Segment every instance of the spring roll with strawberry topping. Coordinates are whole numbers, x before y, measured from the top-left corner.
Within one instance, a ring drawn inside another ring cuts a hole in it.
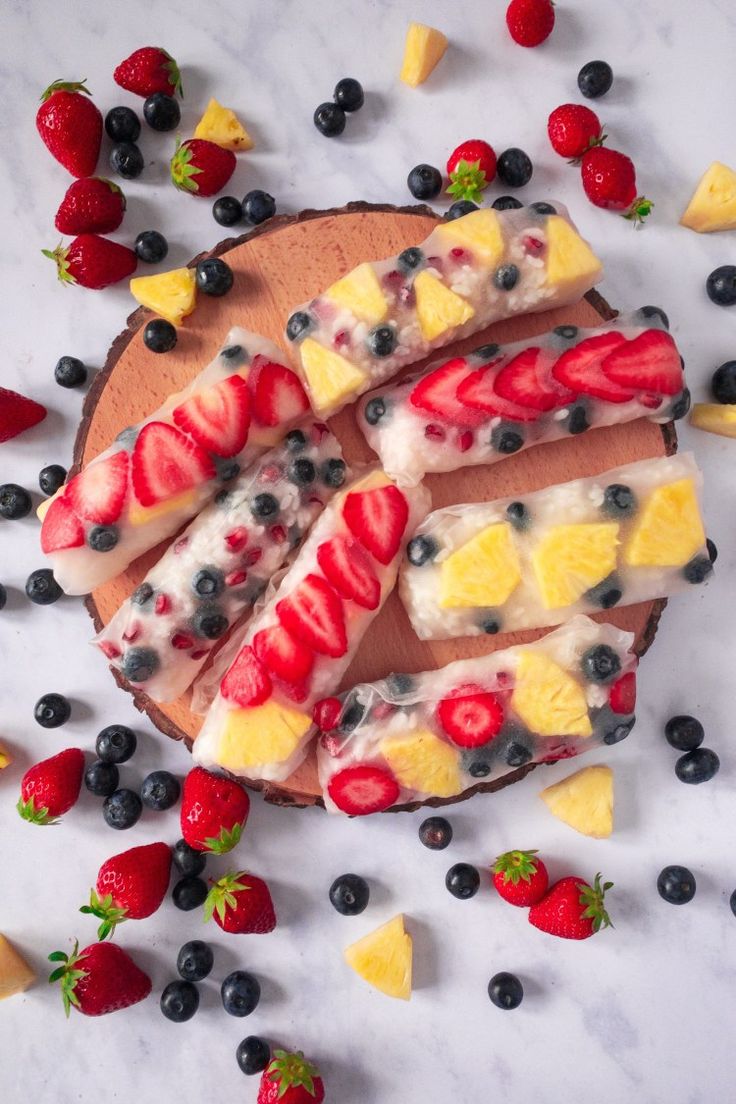
[[[393,587],[408,538],[428,508],[429,496],[424,488],[401,491],[380,469],[373,469],[336,494],[321,515],[288,572],[237,641],[237,653],[223,675],[217,667],[217,691],[193,748],[195,761],[209,768],[219,767],[249,779],[284,781],[303,760],[312,724],[312,705],[336,690],[364,634]]]
[[[131,684],[159,703],[178,699],[193,682],[213,648],[235,623],[250,611],[326,505],[348,476],[339,444],[324,424],[313,422],[290,431],[281,445],[263,454],[245,472],[227,484],[167,550],[94,641]]]
[[[219,354],[185,389],[168,397],[162,406],[138,425],[124,429],[112,444],[69,481],[42,509],[41,548],[48,557],[59,585],[69,594],[85,594],[123,571],[137,557],[174,533],[262,452],[275,444],[308,411],[309,403],[297,375],[283,363],[283,356],[272,342],[237,327],[230,331]]]

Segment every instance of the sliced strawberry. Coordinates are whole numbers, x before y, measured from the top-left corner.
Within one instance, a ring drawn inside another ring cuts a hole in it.
[[[265,357],[255,356],[248,379],[252,395],[252,413],[256,421],[262,426],[281,426],[299,419],[309,408],[309,402],[300,380],[292,370],[281,364],[269,361]]]
[[[371,610],[377,609],[380,601],[381,587],[366,551],[358,541],[345,537],[338,536],[321,544],[317,551],[318,564],[328,581],[343,598],[351,599],[364,608]]]
[[[549,371],[554,361],[554,354],[548,350],[530,346],[502,366],[495,377],[494,386],[496,393],[507,400],[541,412],[546,412],[566,404],[574,399],[575,393],[561,386],[550,378]]]
[[[276,613],[281,623],[295,638],[304,640],[315,652],[337,658],[343,656],[347,650],[347,641],[342,602],[330,585],[318,575],[312,573],[307,575],[288,596],[277,603]]]
[[[165,423],[155,421],[146,424],[138,435],[132,457],[132,481],[135,494],[141,505],[147,508],[208,481],[216,475],[212,460],[202,448],[178,429]]]
[[[84,527],[72,509],[68,499],[63,495],[55,499],[51,504],[44,517],[41,530],[41,548],[44,553],[48,554],[66,549],[79,547],[84,544]]]
[[[459,384],[457,392],[459,400],[472,408],[483,412],[484,420],[497,416],[513,421],[526,422],[536,421],[539,411],[508,401],[495,391],[495,383],[502,357],[498,359],[480,367],[472,372]]]
[[[390,484],[367,491],[355,491],[348,494],[343,505],[343,517],[349,529],[365,548],[383,565],[389,564],[399,549],[408,518],[408,507],[406,499],[396,486]]]
[[[269,674],[291,684],[297,684],[306,679],[310,673],[314,662],[314,655],[310,649],[281,625],[274,625],[256,633],[252,642],[254,652]]]
[[[265,701],[271,694],[272,687],[270,678],[250,645],[245,645],[237,655],[220,684],[220,691],[223,697],[241,707],[255,706]]]
[[[333,775],[328,784],[328,793],[335,805],[343,812],[349,815],[366,815],[387,809],[398,800],[400,788],[396,780],[388,770],[368,765],[359,765],[346,768]]]
[[[457,688],[451,695],[440,702],[437,711],[438,720],[443,730],[453,743],[461,747],[471,748],[486,744],[498,733],[503,722],[503,709],[499,700],[495,694],[486,691],[474,684],[466,684]]]
[[[172,414],[173,421],[207,451],[222,457],[233,457],[246,445],[250,423],[250,397],[247,383],[241,376],[233,375],[198,393],[175,408]]]
[[[463,427],[473,427],[481,424],[485,419],[483,414],[476,409],[469,408],[458,399],[457,392],[458,386],[469,373],[468,362],[460,357],[451,359],[421,379],[410,393],[409,402],[417,409],[450,424]]]
[[[636,675],[633,671],[626,674],[613,684],[610,691],[609,702],[610,707],[616,714],[630,714],[634,711],[636,700]]]
[[[669,395],[677,394],[683,389],[684,383],[681,361],[675,342],[668,333],[658,330],[646,330],[637,337],[616,348],[608,354],[601,365],[602,372],[610,380],[623,387]]]
[[[119,451],[105,459],[92,463],[70,481],[65,493],[72,507],[80,517],[100,525],[109,525],[115,522],[121,515],[127,492],[129,459],[127,452]]]
[[[552,369],[552,375],[560,383],[576,392],[590,395],[614,403],[622,403],[630,401],[633,397],[633,393],[616,385],[601,370],[602,361],[618,347],[627,342],[621,333],[613,331],[588,338],[563,353],[558,359]]]

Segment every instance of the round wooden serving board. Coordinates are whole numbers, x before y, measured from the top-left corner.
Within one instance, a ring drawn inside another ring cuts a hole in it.
[[[430,233],[437,218],[426,206],[402,208],[353,203],[342,209],[277,217],[246,236],[222,242],[212,253],[225,256],[235,275],[234,289],[222,299],[200,297],[197,309],[181,328],[175,352],[162,356],[148,352],[142,341],[142,327],[151,314],[142,308],[129,317],[127,329],[116,339],[87,396],[74,451],[75,471],[103,450],[123,427],[136,423],[160,405],[171,392],[181,389],[216,353],[229,327],[239,324],[284,346],[283,327],[291,309],[315,295],[363,260],[387,257],[423,240]],[[427,477],[434,509],[457,502],[489,500],[596,473],[639,459],[673,452],[677,441],[671,424],[663,428],[645,419],[530,449],[497,464]],[[546,630],[422,643],[415,636],[396,593],[392,595],[371,627],[344,678],[343,687],[398,671],[413,672],[435,668],[457,659],[535,639]],[[591,292],[575,306],[501,322],[445,349],[448,356],[494,340],[503,344],[531,337],[563,322],[592,327],[616,314],[596,292]],[[114,672],[119,684],[133,693],[137,705],[163,733],[191,744],[202,722],[189,709],[190,694],[169,705],[157,705]],[[92,593],[85,603],[99,631],[164,550],[158,547],[136,561],[127,571]],[[297,772],[282,786],[258,784],[268,801],[293,805],[320,804],[314,759],[311,755]],[[652,642],[664,601],[656,601],[609,611],[602,617],[636,634],[636,650],[641,655]],[[330,421],[350,462],[374,459],[348,408]],[[516,781],[532,768],[527,766],[491,783],[475,785],[454,801]],[[448,804],[438,799],[427,805]]]

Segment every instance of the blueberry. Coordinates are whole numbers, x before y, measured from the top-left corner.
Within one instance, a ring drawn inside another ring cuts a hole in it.
[[[212,213],[216,222],[222,226],[229,227],[236,225],[243,219],[243,207],[241,202],[235,196],[223,196],[215,200],[212,209]]]
[[[142,607],[146,605],[153,598],[154,592],[153,587],[148,582],[143,582],[136,588],[131,597],[131,602],[136,605]]]
[[[472,777],[478,779],[486,778],[491,772],[495,756],[491,750],[491,745],[485,747],[473,749],[467,749],[462,752],[461,759],[461,769]]]
[[[370,353],[374,356],[379,357],[386,357],[392,355],[397,343],[397,338],[395,330],[389,325],[383,325],[372,328],[366,337],[366,344]]]
[[[86,770],[84,776],[84,782],[88,791],[96,796],[107,797],[117,790],[119,783],[119,771],[115,764],[102,762],[101,760],[96,760]]]
[[[237,461],[230,458],[214,457],[217,474],[218,479],[223,482],[227,482],[232,480],[240,473],[241,469],[240,465]]]
[[[223,981],[221,985],[221,996],[224,1009],[230,1015],[238,1017],[244,1017],[251,1014],[259,1003],[261,992],[259,981],[251,974],[242,970],[236,970],[229,974]]]
[[[683,569],[683,575],[688,582],[694,584],[699,584],[705,581],[712,572],[712,561],[708,555],[699,555],[690,560]]]
[[[359,875],[349,873],[340,876],[334,880],[329,890],[329,899],[336,911],[345,916],[354,916],[363,912],[368,905],[370,893],[368,883]]]
[[[57,362],[54,371],[54,375],[56,383],[65,388],[71,389],[84,385],[87,379],[87,369],[83,362],[77,358],[70,356],[62,356]]]
[[[309,331],[314,325],[314,319],[306,311],[296,311],[289,317],[286,328],[286,336],[291,341],[297,341],[303,339]]]
[[[628,719],[623,721],[619,720],[615,720],[611,717],[612,724],[607,728],[602,737],[605,744],[610,746],[620,742],[629,736],[635,722],[635,717],[633,716]]]
[[[32,508],[32,500],[27,491],[19,485],[12,483],[0,484],[0,516],[8,520],[16,520],[27,516]]]
[[[421,200],[428,200],[436,198],[442,190],[442,176],[438,169],[427,164],[419,164],[412,169],[407,178],[407,183],[409,190],[414,197]]]
[[[407,556],[410,563],[414,566],[422,566],[429,561],[434,558],[439,550],[437,543],[433,538],[425,535],[419,535],[410,540],[407,547]]]
[[[609,645],[602,644],[586,649],[581,659],[581,668],[584,675],[588,680],[603,684],[611,682],[619,673],[621,668],[621,663],[618,655]]]
[[[274,517],[278,514],[280,508],[278,499],[272,494],[266,492],[257,494],[253,499],[251,503],[251,511],[257,518],[264,519],[270,519]]]
[[[142,683],[148,681],[156,672],[160,665],[160,660],[154,649],[141,647],[134,647],[127,650],[122,661],[122,674],[133,683]]]
[[[321,134],[327,137],[332,137],[340,135],[345,130],[346,118],[344,110],[338,105],[332,102],[324,102],[315,109],[313,117],[314,124]]]
[[[178,101],[173,97],[163,92],[155,92],[144,100],[143,113],[146,123],[154,130],[160,132],[167,132],[173,130],[179,125],[181,114]]]
[[[241,365],[249,363],[250,358],[249,355],[242,345],[235,344],[225,347],[220,350],[219,356],[226,361],[228,369],[234,369]]]
[[[295,429],[287,433],[284,441],[289,452],[294,453],[298,453],[304,450],[307,446],[307,439],[302,430]]]
[[[492,208],[501,211],[516,209],[520,209],[524,206],[515,196],[505,195],[496,198],[492,204]]]
[[[481,631],[486,635],[497,635],[501,630],[501,620],[496,616],[486,616],[481,620],[480,625]]]
[[[608,609],[618,604],[622,598],[623,588],[619,577],[614,573],[612,573],[603,580],[587,590],[583,595],[584,601],[604,609]]]
[[[67,475],[66,469],[57,464],[52,464],[45,467],[40,471],[38,479],[40,489],[46,495],[50,496],[56,493],[64,483]]]
[[[342,486],[346,477],[346,466],[343,460],[335,458],[330,458],[323,463],[320,472],[320,476],[325,485],[334,488],[338,488]]]
[[[553,333],[558,336],[566,340],[574,340],[578,335],[578,327],[568,324],[564,324],[554,328]]]
[[[135,734],[129,727],[119,724],[113,724],[102,729],[96,739],[95,747],[98,758],[105,763],[121,764],[129,760],[135,752],[137,747],[137,738]]]
[[[262,1072],[270,1064],[271,1054],[269,1044],[257,1036],[248,1036],[239,1043],[236,1052],[236,1058],[238,1065],[243,1073],[250,1076]]]
[[[183,911],[190,911],[197,908],[203,904],[208,894],[208,888],[206,882],[198,877],[188,876],[180,879],[175,885],[172,891],[172,899],[175,906]]]
[[[690,715],[675,715],[665,723],[664,734],[668,743],[677,750],[685,752],[694,750],[700,746],[704,739],[704,729],[700,721]]]
[[[513,147],[504,151],[499,155],[497,163],[497,174],[500,181],[508,186],[516,188],[526,185],[532,177],[533,171],[533,164],[528,155],[521,149]]]
[[[193,848],[182,838],[178,840],[172,849],[172,856],[174,864],[180,873],[188,877],[196,877],[204,871],[206,864],[206,854]]]
[[[247,222],[256,225],[260,224],[273,217],[276,211],[276,204],[273,196],[262,190],[256,189],[247,193],[242,202],[243,213]]]
[[[383,418],[386,412],[386,405],[383,397],[379,396],[369,400],[365,405],[363,413],[366,422],[370,425],[374,426]]]
[[[667,315],[663,309],[657,306],[650,305],[646,305],[638,309],[638,313],[647,323],[655,318],[665,330],[669,330],[670,326],[669,319]]]
[[[706,540],[706,546],[709,558],[712,564],[716,562],[718,555],[718,551],[717,547],[713,541],[709,537]]]
[[[7,591],[6,587],[2,584],[0,584],[0,610],[4,609],[7,602]]]
[[[730,907],[732,912],[736,917],[736,890],[734,890],[731,895],[729,901]]]
[[[220,607],[208,603],[201,606],[197,609],[192,619],[192,627],[196,635],[212,640],[218,639],[224,635],[229,626],[229,620]]]
[[[87,535],[87,541],[88,545],[93,551],[103,553],[110,551],[115,548],[119,540],[119,530],[114,526],[94,526]]]
[[[115,442],[121,444],[125,450],[131,451],[137,439],[139,432],[138,427],[127,427],[118,433],[115,439]]]
[[[513,429],[503,423],[501,423],[492,430],[490,443],[493,449],[498,452],[506,455],[514,453],[522,448],[524,441],[522,434],[519,430]]]
[[[512,526],[516,529],[520,531],[526,530],[530,525],[531,519],[528,509],[522,501],[513,501],[506,507],[506,514]]]
[[[424,267],[426,263],[426,257],[422,250],[418,247],[409,247],[399,254],[397,260],[397,266],[400,271],[406,274],[416,271]]]
[[[418,833],[421,844],[431,850],[437,851],[446,849],[452,841],[453,835],[453,830],[449,821],[441,816],[430,816],[420,823]]]
[[[347,708],[344,707],[341,715],[339,729],[346,734],[352,732],[361,722],[365,713],[366,707],[356,697],[348,704],[346,701]]]
[[[53,572],[49,569],[37,569],[28,576],[25,585],[25,592],[30,601],[39,605],[47,605],[52,604],[62,597],[63,592],[54,577]]]
[[[189,981],[180,980],[171,982],[165,987],[161,995],[160,1002],[161,1011],[168,1020],[177,1023],[185,1022],[191,1019],[197,1011],[199,1006],[199,993],[197,987]]]
[[[141,798],[131,789],[122,788],[115,791],[105,799],[102,806],[103,816],[108,826],[117,830],[125,830],[134,826],[140,817],[142,810]]]
[[[488,994],[491,1001],[496,1007],[505,1010],[511,1010],[517,1008],[522,1002],[524,993],[521,981],[513,974],[506,972],[500,972],[493,976],[488,983]]]
[[[140,261],[149,264],[156,264],[162,262],[168,254],[168,243],[164,235],[155,230],[148,230],[137,234],[134,245],[135,251]]]
[[[36,703],[34,709],[34,718],[41,727],[48,729],[53,729],[61,726],[67,722],[71,715],[71,705],[66,697],[58,693],[49,693],[42,696]]]
[[[114,145],[110,153],[109,163],[112,170],[125,179],[134,179],[140,176],[144,168],[144,160],[140,148],[133,142],[123,141]]]
[[[192,589],[196,596],[203,599],[209,599],[215,597],[221,593],[225,586],[224,573],[217,568],[209,566],[197,571],[192,580]]]
[[[147,775],[142,784],[140,794],[143,805],[155,811],[164,811],[174,806],[180,798],[180,784],[177,778],[169,772],[164,770],[158,770]]]
[[[196,269],[196,280],[197,288],[205,294],[215,297],[222,297],[231,290],[234,280],[232,269],[225,261],[217,257],[211,257],[198,262]]]
[[[510,766],[515,767],[521,767],[530,761],[533,756],[532,750],[525,744],[513,737],[516,732],[516,726],[508,726],[507,732],[513,736],[506,745],[504,755],[506,763]]]
[[[288,469],[287,476],[290,481],[300,486],[305,486],[315,481],[316,476],[316,471],[314,463],[306,457],[300,457],[292,462]]]
[[[201,940],[191,940],[184,944],[180,949],[177,956],[177,971],[183,980],[191,982],[201,981],[209,975],[214,963],[214,955],[210,946]]]
[[[451,205],[445,215],[446,221],[452,221],[474,211],[479,209],[478,205],[468,200],[458,200]]]
[[[594,60],[583,65],[578,74],[577,81],[580,92],[586,98],[598,98],[606,94],[611,88],[613,81],[613,72],[610,65],[606,62],[601,60]]]
[[[354,112],[360,109],[364,103],[364,92],[361,83],[353,78],[343,78],[337,84],[334,90],[333,97],[336,104],[345,112]]]
[[[466,863],[457,863],[448,870],[445,880],[446,887],[453,896],[459,899],[469,899],[477,893],[480,885],[480,876],[476,867]]]
[[[706,292],[711,301],[717,305],[724,306],[733,306],[736,302],[736,265],[723,265],[712,271],[706,280]]]
[[[124,106],[119,106],[109,110],[105,116],[104,124],[107,135],[114,142],[136,142],[140,134],[141,125],[137,115],[131,108]]]
[[[682,755],[675,764],[675,772],[678,779],[682,782],[689,784],[698,784],[708,781],[713,778],[720,768],[720,761],[718,755],[710,749],[703,747],[699,747]]]
[[[660,897],[668,903],[678,905],[687,903],[693,899],[696,891],[696,884],[695,877],[689,869],[678,865],[670,865],[662,869],[657,879],[657,889]]]
[[[214,502],[223,509],[229,509],[231,503],[232,497],[230,493],[227,489],[223,489],[216,494]]]
[[[687,386],[676,396],[672,400],[669,411],[669,416],[674,420],[678,420],[686,416],[690,409],[691,403],[691,394]]]
[[[556,208],[552,205],[546,202],[535,202],[529,205],[529,209],[540,215],[553,215],[557,214]]]
[[[158,354],[171,351],[177,343],[177,332],[175,326],[169,321],[162,319],[153,319],[146,324],[143,334],[144,345],[151,351]]]
[[[519,277],[519,270],[517,266],[513,264],[505,264],[498,267],[493,276],[493,282],[496,288],[500,290],[507,291],[512,290],[517,284]]]
[[[625,484],[613,483],[605,488],[601,510],[606,514],[615,518],[627,517],[632,515],[636,512],[638,505],[636,497],[631,488]]]
[[[485,362],[492,360],[500,351],[500,346],[495,343],[489,343],[474,349],[471,355],[476,359],[479,359]]]
[[[723,404],[736,404],[736,360],[731,360],[723,363],[714,372],[711,383],[711,391],[715,402]]]
[[[397,673],[393,672],[387,678],[388,689],[392,696],[403,696],[407,695],[413,691],[415,686],[415,679],[411,675],[403,673]]]
[[[570,434],[577,435],[587,431],[590,427],[586,407],[581,404],[577,404],[570,408],[568,423],[567,427]]]

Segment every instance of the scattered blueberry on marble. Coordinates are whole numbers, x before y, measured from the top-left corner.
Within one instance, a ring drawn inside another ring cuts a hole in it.
[[[33,571],[28,577],[25,584],[25,593],[31,602],[38,605],[47,605],[52,604],[62,597],[63,593],[55,578],[51,569],[45,568]]]
[[[502,211],[514,209],[519,209],[524,205],[516,197],[509,195],[505,195],[496,198],[492,204],[492,208],[496,210]]]
[[[172,849],[172,856],[174,864],[181,874],[187,877],[196,877],[205,870],[207,858],[206,854],[191,847],[182,837],[176,843]]]
[[[118,106],[109,110],[105,116],[104,124],[107,136],[115,142],[136,142],[140,134],[141,128],[140,120],[134,111],[126,106]]]
[[[177,956],[177,970],[183,980],[191,982],[201,981],[209,975],[214,963],[214,955],[210,946],[201,940],[193,940],[184,944],[180,949]]]
[[[423,846],[431,850],[443,850],[449,846],[453,837],[453,830],[451,824],[446,818],[439,816],[431,816],[422,821],[419,827],[419,838]]]
[[[4,609],[7,602],[7,590],[5,586],[0,583],[0,610]]]
[[[177,980],[169,983],[163,990],[160,1000],[160,1005],[163,1015],[172,1022],[179,1023],[188,1021],[193,1017],[199,1006],[199,993],[195,985],[191,981]]]
[[[62,387],[70,389],[82,386],[86,382],[88,373],[85,365],[80,359],[70,356],[62,356],[57,362],[54,372],[55,381]]]
[[[605,95],[610,89],[613,83],[613,72],[611,66],[603,60],[594,60],[583,65],[578,74],[577,81],[578,87],[583,97],[595,99]]]
[[[87,790],[95,796],[108,797],[118,789],[119,781],[119,774],[118,767],[112,763],[106,763],[100,760],[95,760],[86,770],[84,776],[84,782]]]
[[[524,993],[522,983],[516,975],[506,972],[499,972],[491,978],[488,984],[488,994],[491,1001],[496,1007],[505,1010],[511,1010],[517,1008],[522,1002]]]
[[[230,227],[235,225],[242,221],[243,217],[243,207],[241,202],[234,196],[223,196],[216,199],[212,208],[213,217],[217,223],[223,226]]]
[[[694,875],[688,868],[677,865],[671,865],[663,868],[657,879],[657,887],[660,897],[668,903],[678,905],[687,903],[693,899],[696,891],[696,883]]]
[[[238,1017],[244,1017],[251,1014],[258,1005],[261,994],[260,984],[255,976],[245,970],[237,970],[230,973],[223,981],[221,985],[221,997],[224,1009],[230,1015]]]
[[[687,784],[698,784],[709,781],[716,775],[720,767],[720,761],[718,755],[709,748],[699,747],[682,755],[675,764],[675,772],[678,779]]]
[[[155,811],[164,811],[174,806],[179,799],[181,786],[177,778],[169,772],[164,770],[158,770],[149,774],[142,783],[140,797],[145,806]]]
[[[175,906],[183,911],[191,911],[204,903],[208,893],[208,888],[203,879],[195,876],[187,876],[179,880],[175,885],[172,892],[172,899]]]
[[[329,898],[332,905],[341,915],[350,916],[358,915],[364,911],[368,904],[370,892],[367,882],[359,875],[349,873],[340,876],[331,884],[329,891]]]
[[[168,243],[163,234],[155,230],[148,230],[138,234],[135,240],[134,247],[136,254],[141,261],[148,264],[157,264],[164,260],[168,253]]]
[[[315,109],[313,117],[314,125],[323,136],[330,137],[338,136],[344,131],[346,123],[345,110],[334,102],[324,102]]]
[[[706,285],[706,291],[708,296],[714,304],[722,306],[732,306],[736,304],[736,265],[723,265],[712,271],[707,278]]]
[[[102,729],[96,739],[96,753],[101,761],[108,763],[120,764],[129,760],[136,751],[137,743],[137,738],[134,732],[125,725],[113,724]]]
[[[711,383],[711,392],[715,401],[722,404],[736,404],[736,360],[731,360],[723,363],[714,372]]]
[[[127,788],[120,788],[115,791],[104,800],[102,809],[104,818],[109,827],[119,830],[126,830],[134,826],[140,817],[142,810],[141,800],[137,793]]]
[[[144,168],[144,160],[140,148],[133,142],[124,141],[116,144],[112,147],[109,160],[111,169],[125,179],[134,179],[140,176]]]
[[[672,717],[666,722],[664,732],[667,742],[675,749],[684,752],[692,751],[702,744],[704,737],[704,730],[701,722],[694,717],[687,715],[677,715]]]
[[[351,113],[360,109],[364,103],[364,91],[360,82],[353,78],[342,78],[337,84],[334,90],[333,97],[336,104],[345,112]]]
[[[533,176],[533,164],[528,155],[521,149],[513,147],[504,151],[499,155],[497,163],[497,174],[500,181],[507,186],[517,188],[526,185]]]
[[[256,189],[247,193],[242,202],[242,211],[247,222],[254,225],[258,225],[273,217],[276,211],[276,203],[273,196],[261,189]]]
[[[64,695],[57,693],[49,693],[42,696],[36,703],[34,709],[34,718],[41,727],[48,729],[60,727],[68,721],[71,715],[71,706],[69,701]]]
[[[0,484],[0,517],[9,520],[16,520],[26,517],[32,510],[32,501],[30,495],[24,488],[14,483]]]
[[[65,468],[58,464],[51,464],[40,470],[38,480],[40,489],[45,495],[50,496],[55,494],[63,484],[67,476],[67,472]]]
[[[466,863],[457,863],[448,870],[445,881],[446,888],[454,897],[464,900],[473,897],[478,891],[480,884],[480,876],[476,867]]]
[[[179,125],[181,114],[178,101],[173,97],[163,92],[155,92],[144,100],[143,113],[146,123],[154,130],[160,132],[167,132],[173,130]]]
[[[430,200],[436,198],[442,190],[442,176],[439,170],[433,166],[423,163],[414,167],[410,172],[407,178],[407,185],[414,198],[421,200]]]
[[[268,1066],[271,1056],[269,1044],[264,1040],[256,1036],[248,1036],[239,1043],[236,1052],[236,1058],[238,1065],[243,1073],[250,1076],[261,1072]]]

